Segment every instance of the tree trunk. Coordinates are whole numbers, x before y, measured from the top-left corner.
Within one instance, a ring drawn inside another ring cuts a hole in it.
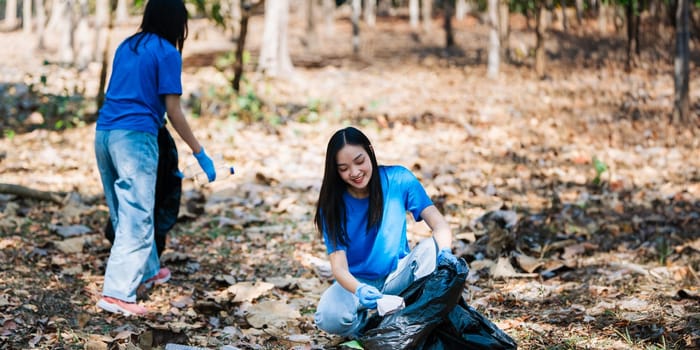
[[[459,21],[463,20],[465,18],[468,11],[468,7],[467,2],[466,0],[456,0],[455,9],[455,18]]]
[[[61,7],[60,35],[58,51],[59,51],[59,61],[64,64],[69,65],[73,63],[75,59],[74,35],[76,26],[76,20],[73,7],[74,5],[74,0],[66,0],[60,1]]]
[[[414,30],[418,28],[419,24],[419,8],[420,0],[409,0],[409,17],[410,27]]]
[[[6,5],[5,10],[5,14],[4,25],[5,29],[9,30],[13,30],[17,28],[19,23],[17,16],[18,4],[17,0],[6,0],[5,5]]]
[[[547,32],[547,8],[544,1],[538,1],[538,6],[536,10],[536,36],[535,59],[535,70],[538,77],[543,78],[545,74],[546,59],[545,44]]]
[[[364,20],[366,24],[370,27],[374,27],[376,24],[376,0],[364,0]]]
[[[424,32],[428,33],[431,31],[432,27],[432,0],[422,0],[421,4],[423,27]]]
[[[499,41],[501,58],[504,60],[508,59],[510,51],[509,44],[509,17],[510,19],[509,10],[509,2],[506,0],[499,0],[498,3],[499,8],[498,19]]]
[[[251,8],[248,1],[241,1],[240,4],[240,16],[239,34],[237,38],[234,66],[234,78],[232,82],[232,87],[237,94],[240,94],[240,82],[242,78],[244,65],[243,58],[248,27],[248,21],[250,16]]]
[[[115,18],[114,20],[115,24],[120,25],[125,24],[128,20],[129,16],[128,9],[128,0],[117,0],[117,4]]]
[[[566,11],[567,3],[566,5],[566,0],[560,0],[561,11],[562,21],[562,28],[565,33],[568,29],[568,21]]]
[[[351,17],[352,25],[352,30],[353,38],[352,36],[353,53],[358,55],[359,51],[360,38],[359,35],[359,20],[361,9],[361,0],[352,0],[352,13]]]
[[[231,23],[231,30],[232,36],[240,35],[240,27],[242,12],[242,0],[229,0],[229,23]]]
[[[689,83],[689,0],[679,0],[676,11],[676,52],[674,64],[674,107],[672,117],[673,124],[687,124],[690,120]]]
[[[498,79],[500,58],[501,52],[500,53],[499,27],[499,18],[498,14],[499,10],[499,0],[488,0],[488,9],[489,41],[488,59],[487,76],[491,79]]]
[[[96,99],[98,110],[103,105],[105,97],[106,85],[109,63],[110,38],[113,26],[113,18],[112,1],[108,0],[100,0],[100,4],[104,7],[101,11],[107,10],[106,15],[103,19],[105,20],[104,25],[106,26],[106,30],[104,34],[104,43],[101,49],[102,49],[100,77],[99,81],[98,94]],[[100,16],[104,16],[105,14],[101,12]]]
[[[308,52],[313,52],[318,46],[318,36],[316,28],[315,8],[315,4],[316,0],[305,0],[306,8],[306,34],[304,38],[305,45]]]
[[[578,25],[582,25],[583,19],[584,4],[583,0],[575,0],[575,6],[577,21]]]
[[[323,0],[323,15],[325,23],[325,31],[328,36],[332,37],[335,32],[335,0]]]
[[[289,12],[289,0],[277,0],[275,1],[265,1],[265,7],[263,39],[263,45],[261,50],[258,69],[269,76],[286,78],[293,74],[293,68],[288,47],[287,36]]]
[[[453,26],[452,25],[452,19],[454,10],[451,1],[444,1],[444,27],[446,38],[446,48],[451,48],[455,46]]]
[[[607,33],[608,21],[609,12],[610,12],[609,6],[607,3],[601,2],[599,7],[598,14],[598,22],[599,32],[602,33]]]
[[[632,69],[633,63],[633,54],[639,54],[638,28],[639,24],[639,12],[637,0],[628,0],[626,6],[627,28],[627,50],[626,69],[628,72]]]
[[[22,25],[24,34],[31,34],[32,30],[32,0],[22,0],[22,7],[23,11],[22,18]]]
[[[36,50],[45,50],[45,45],[44,40],[46,20],[46,14],[44,6],[44,0],[35,0],[36,14],[36,22],[37,26],[36,31],[37,35],[37,39]]]
[[[87,68],[88,64],[94,60],[94,52],[93,45],[95,40],[94,38],[95,30],[90,28],[89,19],[89,9],[87,0],[80,0],[80,16],[78,20],[77,26],[74,32],[77,52],[76,65],[80,70]]]
[[[102,62],[102,54],[107,43],[107,32],[109,23],[110,11],[110,0],[96,0],[95,5],[95,21],[94,25],[95,29],[94,43],[93,47],[94,51],[94,56],[98,62]]]
[[[19,185],[12,184],[0,183],[0,194],[9,194],[18,196],[24,198],[41,200],[48,201],[58,204],[62,204],[63,202],[62,194],[58,193],[42,191],[33,189]]]

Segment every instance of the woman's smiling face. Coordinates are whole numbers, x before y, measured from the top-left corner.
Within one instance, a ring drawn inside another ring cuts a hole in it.
[[[346,144],[338,152],[336,156],[336,163],[338,172],[342,180],[349,185],[348,191],[354,198],[364,198],[369,195],[368,186],[373,170],[372,163],[369,156],[363,147],[359,145]]]

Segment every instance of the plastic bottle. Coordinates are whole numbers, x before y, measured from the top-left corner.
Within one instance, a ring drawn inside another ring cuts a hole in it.
[[[233,166],[225,163],[222,156],[220,154],[216,154],[211,158],[214,164],[214,168],[216,173],[216,177],[214,181],[222,180],[231,176],[235,174],[235,170]],[[196,184],[201,186],[210,182],[207,175],[201,168],[198,163],[194,163],[189,165],[185,170],[185,178],[192,178]]]

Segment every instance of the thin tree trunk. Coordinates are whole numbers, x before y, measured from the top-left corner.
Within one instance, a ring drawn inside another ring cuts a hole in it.
[[[687,124],[690,120],[689,83],[689,0],[679,0],[676,11],[676,54],[674,62],[674,86],[675,90],[674,97],[674,107],[672,117],[673,124]]]
[[[608,17],[610,10],[609,11],[609,7],[608,3],[600,2],[600,4],[598,12],[598,22],[599,32],[603,33],[607,33],[608,21]],[[611,0],[606,0],[609,1]]]
[[[583,12],[584,4],[583,0],[575,0],[575,6],[577,21],[578,25],[582,25],[583,19]]]
[[[452,23],[452,19],[454,10],[451,1],[444,1],[444,27],[446,38],[446,47],[449,48],[454,47],[455,43],[454,37],[454,33]]]
[[[463,20],[465,18],[468,11],[467,1],[465,0],[456,0],[455,9],[455,18],[459,21]]]
[[[259,70],[270,76],[287,77],[293,75],[293,67],[288,49],[287,38],[289,11],[289,0],[278,0],[274,1],[265,1],[265,13],[263,39],[263,46],[261,50],[259,62]]]
[[[417,29],[419,25],[419,15],[420,17],[419,10],[420,0],[409,0],[409,19],[410,27],[413,29]]]
[[[306,8],[306,34],[304,39],[306,44],[306,48],[308,52],[313,52],[318,46],[318,36],[316,28],[315,7],[315,0],[305,0]]]
[[[115,24],[120,25],[121,25],[127,22],[128,20],[129,15],[128,10],[128,0],[117,0],[117,4],[115,17],[114,20]]]
[[[424,32],[429,33],[432,29],[432,0],[421,0],[421,2],[422,8],[421,6],[423,28]]]
[[[535,59],[535,70],[538,77],[543,78],[545,74],[546,58],[545,46],[547,30],[547,8],[544,1],[538,1],[538,6],[536,16],[536,36]]]
[[[59,59],[61,63],[69,65],[73,63],[75,59],[74,35],[76,26],[74,11],[74,0],[66,0],[61,2],[62,6],[61,12],[62,14],[59,44]]]
[[[37,39],[36,50],[45,50],[45,45],[44,40],[46,20],[46,14],[44,6],[44,0],[35,0],[36,14],[36,22],[37,26],[36,31],[37,35]]]
[[[499,41],[501,58],[504,60],[508,59],[510,51],[509,42],[509,17],[510,19],[509,10],[509,2],[506,0],[499,0],[498,3],[499,8],[498,19]]]
[[[488,9],[489,43],[487,73],[488,78],[497,80],[499,72],[500,57],[501,53],[500,51],[499,28],[499,18],[498,14],[499,10],[499,0],[488,0]]]
[[[239,34],[237,40],[234,65],[234,78],[232,82],[232,87],[237,94],[240,94],[240,83],[242,78],[244,65],[243,60],[243,56],[245,48],[245,42],[246,40],[251,7],[248,1],[241,1],[240,18]]]
[[[633,61],[633,54],[639,54],[638,42],[638,33],[635,32],[638,30],[639,15],[638,13],[637,0],[628,0],[626,6],[627,28],[627,50],[626,69],[628,72],[632,69]]]
[[[81,70],[87,68],[88,64],[93,61],[95,57],[93,48],[95,31],[90,27],[89,20],[89,13],[88,0],[80,0],[80,15],[75,32],[74,33],[77,50],[77,57],[75,61],[77,67]]]
[[[364,20],[366,24],[370,27],[374,27],[376,24],[376,0],[364,0]]]
[[[239,26],[241,21],[242,3],[241,5],[242,0],[229,0],[229,8],[230,6],[229,17],[230,19],[232,36],[240,35],[240,28]]]
[[[110,0],[96,0],[95,5],[95,32],[93,50],[94,48],[94,56],[98,62],[101,62],[104,48],[107,43],[107,32],[111,6],[110,5]]]
[[[110,38],[113,27],[113,11],[112,6],[113,2],[111,0],[107,0],[108,2],[107,6],[106,27],[106,32],[104,35],[105,41],[102,49],[101,66],[98,93],[96,100],[98,109],[103,105],[105,97],[106,84],[109,65]]]
[[[22,21],[22,25],[24,34],[31,34],[32,30],[32,0],[22,0],[23,7]]]
[[[13,30],[17,28],[19,23],[18,24],[17,14],[18,4],[17,0],[6,0],[5,5],[6,5],[5,10],[5,14],[4,25],[5,29],[9,30]]]
[[[564,32],[566,32],[568,29],[568,21],[567,17],[566,10],[567,5],[566,0],[560,0],[561,11],[562,21],[562,27]]]
[[[352,25],[352,30],[353,38],[352,36],[353,53],[358,55],[359,51],[360,40],[359,33],[359,20],[361,8],[361,0],[352,0],[352,19],[351,17]]]
[[[323,0],[323,13],[325,24],[325,31],[329,36],[333,36],[335,32],[335,0]]]

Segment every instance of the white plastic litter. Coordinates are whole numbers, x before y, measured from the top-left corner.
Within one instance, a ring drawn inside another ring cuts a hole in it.
[[[379,315],[383,316],[402,309],[405,307],[404,299],[402,297],[394,295],[386,295],[386,293],[383,297],[377,300],[377,310]]]

